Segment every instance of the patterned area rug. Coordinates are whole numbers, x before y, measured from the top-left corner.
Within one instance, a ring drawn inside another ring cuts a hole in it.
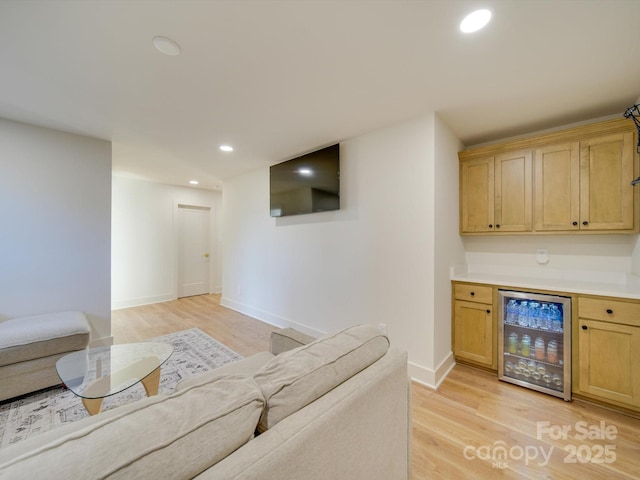
[[[76,421],[89,416],[79,397],[61,387],[58,387],[30,395],[0,406],[0,448],[1,448],[55,428],[66,423]],[[215,368],[238,360],[242,357],[206,334],[197,328],[187,330],[151,339],[149,341],[170,343],[175,348],[172,356],[162,365],[159,394],[171,394],[181,380],[195,376]],[[105,399],[102,406],[103,411],[147,397],[143,385],[139,383],[125,391]]]

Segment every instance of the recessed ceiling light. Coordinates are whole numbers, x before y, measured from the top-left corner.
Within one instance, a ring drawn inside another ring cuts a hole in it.
[[[189,183],[193,185],[197,185],[200,183],[196,180],[190,180]]]
[[[173,56],[181,54],[181,48],[178,43],[171,39],[166,37],[161,36],[157,36],[152,39],[154,45],[157,50],[164,54]]]
[[[233,147],[229,145],[222,145],[219,147],[221,151],[229,152],[233,151]]]
[[[490,10],[486,9],[481,9],[473,12],[468,15],[464,18],[460,24],[460,30],[464,33],[472,33],[477,31],[481,29],[487,25],[491,18],[492,14]]]

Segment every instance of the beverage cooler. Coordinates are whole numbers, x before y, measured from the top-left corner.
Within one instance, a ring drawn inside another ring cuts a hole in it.
[[[562,398],[567,401],[571,401],[571,299],[567,297],[499,290],[499,378],[504,381]]]

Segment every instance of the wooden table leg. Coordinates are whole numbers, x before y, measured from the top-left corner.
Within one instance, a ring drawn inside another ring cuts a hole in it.
[[[97,379],[85,388],[85,393],[98,398],[82,398],[83,403],[90,414],[94,415],[100,412],[101,407],[104,396],[109,392],[112,384],[117,385],[126,380],[135,377],[139,367],[153,363],[157,364],[157,359],[153,357],[147,357],[125,368],[103,377]],[[141,380],[148,397],[153,396],[158,394],[160,379],[160,367],[156,367],[148,376]]]
[[[99,413],[101,409],[101,407],[103,400],[102,398],[92,399],[86,398],[82,398],[82,401],[89,414],[93,416]]]
[[[141,381],[145,389],[146,393],[148,397],[155,395],[157,395],[159,387],[160,379],[160,366],[151,373]]]

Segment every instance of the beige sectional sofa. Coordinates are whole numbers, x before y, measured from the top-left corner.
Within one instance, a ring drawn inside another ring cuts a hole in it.
[[[174,394],[145,399],[54,430],[0,450],[0,479],[43,478],[173,479],[244,480],[326,480],[330,479],[397,480],[410,478],[410,382],[407,378],[407,354],[389,346],[388,339],[372,326],[360,325],[325,337],[277,355],[264,352],[181,383]],[[298,344],[299,338],[273,341],[272,346]]]
[[[10,319],[0,322],[0,401],[60,384],[61,382],[56,370],[56,360],[69,353],[85,349],[90,341],[90,326],[84,314],[78,310]]]

